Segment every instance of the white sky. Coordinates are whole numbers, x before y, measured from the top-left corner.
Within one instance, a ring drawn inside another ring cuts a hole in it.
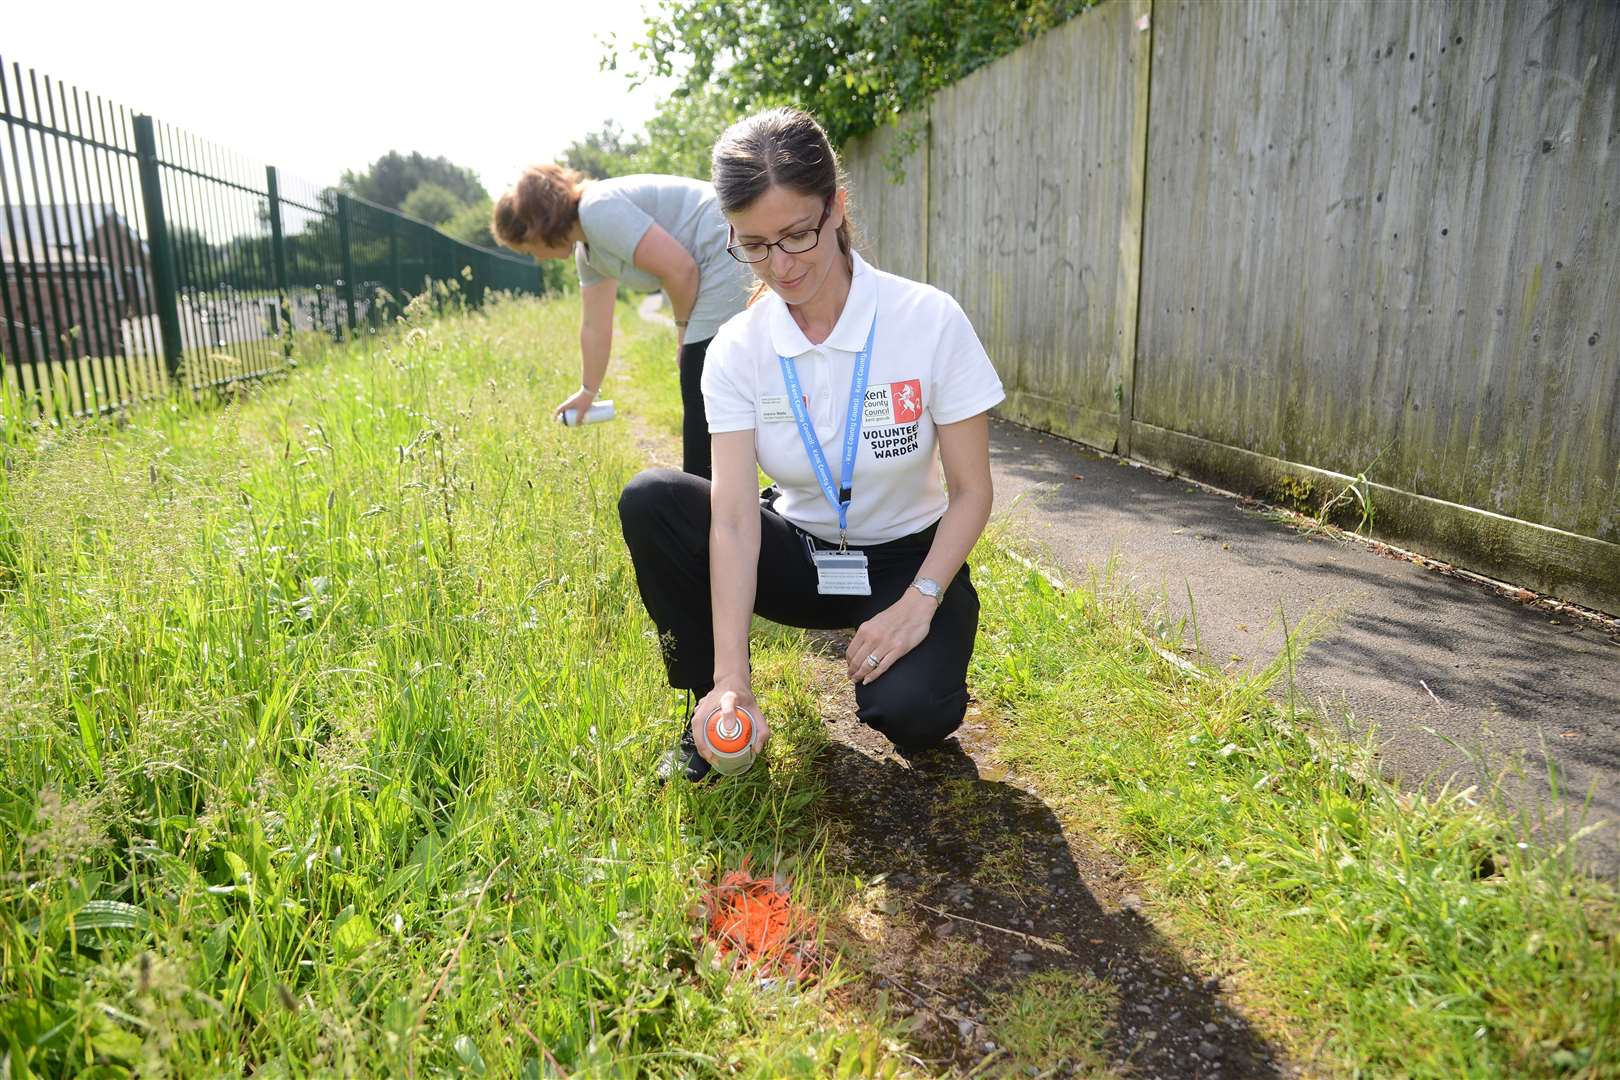
[[[633,132],[645,125],[666,85],[631,88],[622,72],[599,71],[606,35],[640,39],[644,0],[546,0],[384,5],[282,0],[272,4],[162,0],[145,3],[62,0],[8,4],[0,37],[0,57],[109,99],[318,184],[336,182],[344,168],[359,170],[390,149],[441,156],[476,170],[492,195],[499,195],[528,162],[552,160],[568,143],[612,118]]]

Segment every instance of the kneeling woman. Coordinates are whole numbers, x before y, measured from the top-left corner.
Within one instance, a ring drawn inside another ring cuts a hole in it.
[[[820,125],[801,111],[777,108],[743,120],[724,133],[713,153],[713,183],[730,228],[729,251],[758,277],[757,302],[724,325],[710,346],[701,384],[712,438],[713,480],[657,469],[637,475],[620,498],[621,521],[644,603],[659,631],[671,684],[699,694],[698,716],[712,707],[753,706],[748,639],[751,614],[805,629],[858,627],[846,657],[861,720],[907,751],[944,741],[962,722],[979,605],[964,562],[987,522],[992,500],[986,411],[1004,399],[1001,384],[967,318],[951,297],[929,286],[878,271],[854,252],[837,160]],[[690,725],[659,771],[702,780],[711,767],[693,741]],[[755,466],[775,479],[779,495],[761,502]]]

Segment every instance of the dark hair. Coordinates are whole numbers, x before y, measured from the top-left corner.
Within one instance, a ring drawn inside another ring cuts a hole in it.
[[[792,107],[778,107],[749,116],[732,125],[721,135],[712,152],[711,177],[722,210],[728,214],[746,209],[773,186],[830,201],[845,179],[837,156],[822,126],[810,115]],[[839,248],[847,257],[854,248],[856,234],[847,206],[837,233]]]
[[[575,170],[556,164],[542,164],[528,167],[513,188],[504,193],[496,203],[492,212],[491,233],[499,243],[513,248],[538,238],[551,248],[560,245],[578,219],[578,206],[585,177]]]

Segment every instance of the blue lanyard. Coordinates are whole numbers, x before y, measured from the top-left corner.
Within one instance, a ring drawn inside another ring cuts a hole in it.
[[[840,532],[840,548],[846,550],[847,515],[852,499],[852,479],[863,415],[863,411],[876,326],[875,314],[864,346],[855,359],[845,431],[840,485],[834,488],[829,464],[810,420],[793,359],[785,356],[778,357],[793,414],[804,446],[824,495],[837,512]]]

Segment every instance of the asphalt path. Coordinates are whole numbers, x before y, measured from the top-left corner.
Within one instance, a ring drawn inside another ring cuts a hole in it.
[[[1332,727],[1353,738],[1374,723],[1384,769],[1408,784],[1490,785],[1490,778],[1507,772],[1500,791],[1550,840],[1584,824],[1605,823],[1577,845],[1582,861],[1601,875],[1620,874],[1620,631],[1614,622],[1590,621],[1377,550],[1375,546],[1294,527],[1266,508],[997,419],[991,426],[996,506],[1072,580],[1108,563],[1140,594],[1157,599],[1172,620],[1194,609],[1205,663],[1225,668],[1261,666],[1283,651],[1282,613],[1292,629],[1317,616],[1327,621],[1296,662],[1295,691]],[[1550,798],[1549,762],[1555,769],[1561,794]]]

